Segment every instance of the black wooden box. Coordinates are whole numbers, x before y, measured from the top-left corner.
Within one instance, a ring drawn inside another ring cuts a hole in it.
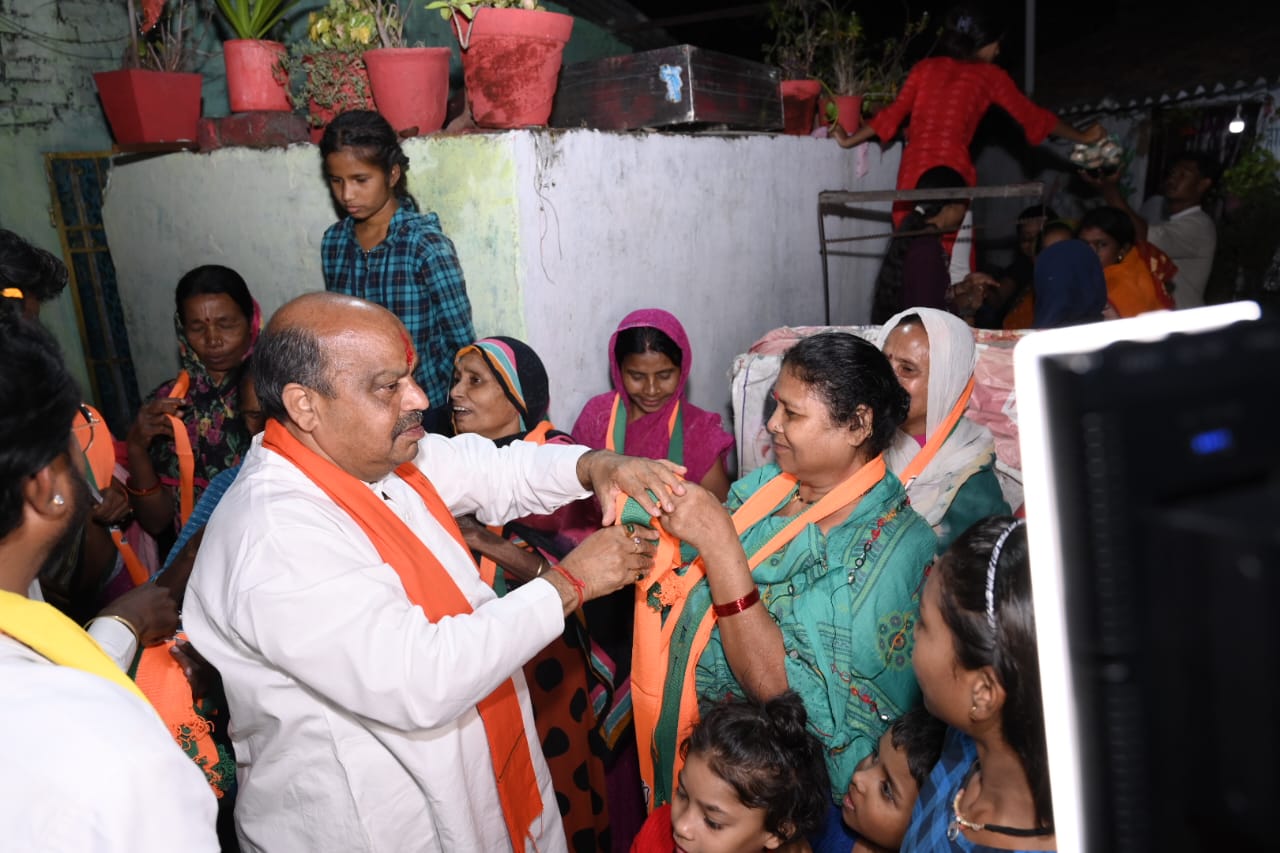
[[[719,125],[733,129],[765,131],[778,130],[784,126],[777,68],[688,45],[682,45],[573,64],[563,68],[550,124],[555,127],[585,127],[608,130],[672,127],[687,125]]]

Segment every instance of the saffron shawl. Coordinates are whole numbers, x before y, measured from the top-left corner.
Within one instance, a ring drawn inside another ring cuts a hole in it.
[[[187,396],[188,405],[183,418],[195,457],[195,497],[197,501],[211,479],[217,474],[238,464],[250,445],[250,435],[240,415],[239,386],[245,364],[257,343],[261,324],[261,311],[255,300],[250,326],[250,344],[240,365],[216,384],[186,337],[179,313],[173,316],[178,343],[180,368],[190,376],[190,386]],[[177,490],[180,484],[179,465],[172,439],[154,441],[149,450],[156,471],[162,482],[175,489],[175,519],[177,510]],[[148,401],[168,397],[176,380],[169,380],[157,387],[148,397]]]
[[[645,415],[627,424],[625,451],[628,455],[659,459],[668,458],[669,444],[668,426],[673,409],[680,402],[683,421],[683,463],[687,468],[686,478],[693,482],[701,482],[718,458],[722,458],[733,446],[733,437],[725,431],[720,415],[690,405],[684,397],[692,362],[692,352],[685,329],[671,313],[658,309],[640,309],[625,316],[608,342],[607,356],[614,390],[594,397],[585,405],[571,431],[576,441],[598,450],[606,447],[608,429],[616,392],[629,411],[631,402],[623,384],[621,369],[613,356],[617,335],[626,329],[650,327],[660,330],[673,340],[683,355],[677,390],[659,411]]]
[[[931,436],[956,405],[974,372],[978,356],[972,332],[964,321],[948,312],[927,308],[915,308],[896,314],[882,328],[875,341],[882,350],[890,332],[907,316],[918,315],[928,336],[930,356],[926,439]],[[939,534],[943,519],[957,493],[969,478],[994,464],[995,456],[994,439],[987,428],[962,416],[933,459],[906,488],[912,506]],[[914,437],[898,429],[884,457],[896,476],[904,471],[921,449]]]

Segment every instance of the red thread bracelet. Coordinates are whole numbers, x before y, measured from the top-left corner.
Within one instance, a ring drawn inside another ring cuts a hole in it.
[[[585,602],[585,583],[574,576],[558,564],[550,564],[552,569],[560,574],[570,582],[577,593],[580,608]]]
[[[738,614],[760,602],[760,594],[758,586],[745,596],[734,601],[723,604],[713,605],[713,611],[718,618],[724,618]]]

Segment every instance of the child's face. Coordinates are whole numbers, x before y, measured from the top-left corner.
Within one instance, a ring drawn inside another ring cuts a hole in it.
[[[936,565],[926,582],[921,599],[920,613],[914,631],[913,667],[923,695],[925,706],[933,716],[954,727],[968,731],[969,713],[973,700],[973,692],[968,675],[958,663],[953,635],[943,618],[940,608],[941,596],[940,574]],[[950,559],[949,554],[941,559]]]
[[[765,810],[761,808],[748,808],[739,799],[732,786],[714,773],[702,755],[691,752],[681,772],[672,805],[673,840],[679,853],[757,853],[778,848],[783,840],[764,828]]]
[[[876,751],[864,758],[856,767],[841,807],[841,817],[844,823],[867,841],[880,847],[896,850],[902,844],[918,794],[918,787],[910,771],[905,750],[894,746],[890,732],[886,732],[881,738]]]

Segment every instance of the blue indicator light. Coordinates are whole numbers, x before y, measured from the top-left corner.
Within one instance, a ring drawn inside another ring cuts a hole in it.
[[[1213,455],[1224,452],[1232,448],[1234,444],[1234,436],[1230,428],[1220,428],[1193,435],[1190,441],[1191,448],[1194,453],[1201,456]]]

